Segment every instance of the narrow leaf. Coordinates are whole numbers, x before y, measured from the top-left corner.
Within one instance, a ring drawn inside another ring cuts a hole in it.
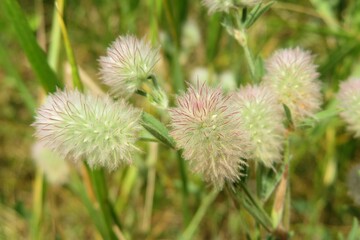
[[[20,7],[17,1],[13,0],[2,0],[0,3],[0,7],[3,11],[3,14],[7,17],[9,21],[14,27],[17,39],[24,51],[27,57],[41,84],[47,92],[55,92],[57,87],[63,88],[63,84],[59,80],[54,72],[47,63],[47,59],[45,54],[38,44],[30,28],[25,16]]]
[[[172,148],[175,148],[175,143],[173,139],[169,134],[168,129],[159,121],[151,115],[145,112],[144,112],[142,116],[142,123],[143,127],[159,140],[166,145]]]
[[[358,220],[355,218],[354,217],[352,227],[347,238],[347,240],[354,240],[358,239],[358,238],[360,235],[360,230]]]
[[[283,103],[283,107],[284,109],[287,122],[286,123],[287,127],[289,127],[294,126],[292,118],[291,112],[288,106],[284,104]]]
[[[15,87],[18,91],[23,100],[24,103],[29,111],[30,112],[32,113],[36,107],[36,102],[30,91],[22,80],[20,74],[16,68],[14,63],[10,57],[4,46],[1,42],[0,45],[0,63],[4,68],[4,69],[7,73],[8,77],[4,79],[7,81]]]
[[[282,167],[279,172],[278,172],[273,171],[275,170],[269,169],[264,170],[261,181],[261,188],[260,197],[263,202],[266,202],[272,194],[276,188],[282,177],[284,171],[284,167]]]
[[[263,5],[259,5],[256,7],[250,12],[244,25],[245,25],[245,28],[250,28],[256,21],[259,17],[267,11],[268,11],[271,6],[275,3],[275,1],[271,1]]]

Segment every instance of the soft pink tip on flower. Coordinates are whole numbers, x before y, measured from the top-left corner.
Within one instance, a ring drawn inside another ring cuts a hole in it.
[[[248,146],[248,137],[241,127],[241,120],[238,116],[236,109],[230,103],[229,97],[224,96],[220,88],[211,88],[203,84],[198,84],[195,86],[189,86],[187,92],[177,98],[177,107],[170,110],[172,131],[171,134],[177,142],[177,147],[183,150],[183,155],[186,160],[190,161],[191,170],[202,175],[205,180],[211,183],[217,188],[221,189],[226,181],[233,182],[237,180],[241,177],[241,171],[246,163],[242,158],[246,157]]]
[[[319,75],[317,71],[317,67],[314,63],[313,57],[309,51],[305,51],[298,47],[293,49],[281,49],[275,52],[266,62],[266,73],[263,79],[265,84],[271,88],[277,95],[280,102],[285,105],[290,109],[294,123],[297,123],[301,121],[305,118],[311,116],[320,109],[322,102],[322,98],[320,90],[321,84],[318,79]]]
[[[349,130],[355,133],[355,137],[360,137],[360,78],[350,78],[340,84],[340,88],[337,97],[339,103],[340,111],[340,115],[348,125]]]
[[[129,35],[125,36],[119,36],[111,45],[107,50],[107,56],[103,56],[99,58],[100,68],[100,76],[103,82],[110,87],[111,94],[116,97],[128,98],[140,87],[141,83],[153,73],[154,66],[155,66],[159,59],[159,49],[151,47],[150,43],[143,39],[140,40],[133,36]]]
[[[35,134],[41,143],[57,153],[64,158],[69,158],[75,161],[86,160],[90,166],[94,167],[101,166],[112,170],[123,164],[130,164],[137,149],[135,145],[137,138],[137,134],[141,128],[139,121],[141,115],[140,111],[126,104],[123,100],[115,102],[108,96],[98,97],[87,94],[83,94],[76,90],[72,91],[59,91],[48,96],[45,103],[38,109],[36,119],[33,125],[36,130]]]
[[[238,110],[243,122],[244,127],[250,136],[250,141],[252,146],[251,157],[268,167],[272,167],[274,162],[277,162],[281,160],[281,153],[283,145],[285,129],[283,124],[284,116],[282,107],[278,102],[276,96],[272,91],[272,90],[262,85],[258,86],[248,86],[240,88],[234,97],[234,103]]]

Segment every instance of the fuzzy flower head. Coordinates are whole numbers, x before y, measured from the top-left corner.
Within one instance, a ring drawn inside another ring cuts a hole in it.
[[[228,13],[232,8],[237,8],[238,6],[245,7],[251,7],[255,5],[260,3],[263,0],[202,0],[202,4],[206,7],[208,8],[209,15],[210,14],[212,14],[216,12],[224,12]]]
[[[244,163],[246,164],[242,158],[246,157],[246,151],[248,147],[248,139],[240,124],[240,120],[236,111],[230,104],[229,98],[224,96],[219,88],[214,89],[198,83],[196,86],[190,86],[187,92],[177,98],[177,107],[170,110],[172,131],[171,134],[177,142],[177,147],[183,149],[183,155],[186,160],[190,161],[191,170],[202,175],[206,181],[210,182],[217,188],[221,189],[226,181],[234,182],[240,178]]]
[[[251,145],[253,146],[252,157],[257,161],[259,161],[268,167],[272,167],[273,163],[279,161],[281,158],[281,153],[284,137],[285,129],[283,123],[283,110],[281,105],[277,102],[276,95],[273,94],[271,90],[263,86],[246,86],[237,91],[234,97],[234,103],[238,110],[242,118],[245,129],[247,130],[250,137]]]
[[[43,146],[40,142],[36,142],[32,148],[32,156],[36,165],[45,175],[48,182],[53,185],[61,185],[67,182],[69,178],[70,171],[69,170],[68,163],[58,154],[51,150],[47,147]]]
[[[275,52],[266,62],[266,70],[267,72],[263,79],[265,84],[273,90],[277,94],[279,101],[290,109],[294,123],[298,123],[305,118],[311,116],[320,109],[321,103],[320,82],[318,79],[319,74],[317,71],[317,67],[314,63],[313,57],[309,51],[305,51],[299,48],[293,49],[282,49]]]
[[[100,75],[103,82],[110,87],[111,94],[116,97],[128,98],[140,87],[141,83],[149,77],[152,73],[155,65],[159,59],[158,49],[152,48],[149,42],[144,39],[140,40],[133,36],[120,36],[115,40],[107,50],[107,56],[100,57],[99,61],[100,65]]]
[[[341,116],[348,125],[349,130],[355,133],[355,137],[360,137],[360,78],[351,78],[341,83],[339,91],[337,97],[339,103],[340,111]]]
[[[141,128],[139,122],[141,112],[126,104],[123,100],[115,102],[108,96],[100,97],[89,95],[85,95],[75,90],[76,91],[59,91],[52,95],[48,96],[45,103],[38,109],[36,120],[33,124],[36,130],[35,134],[41,143],[58,153],[63,157],[72,159],[75,161],[86,160],[91,167],[101,166],[112,170],[123,164],[131,164],[133,155],[137,149],[134,144],[137,139],[137,134]]]

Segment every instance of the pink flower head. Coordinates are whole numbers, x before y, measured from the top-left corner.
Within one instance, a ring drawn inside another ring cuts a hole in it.
[[[320,90],[320,81],[318,80],[319,74],[317,71],[317,67],[314,63],[313,57],[309,51],[305,51],[298,47],[293,49],[281,49],[276,51],[266,62],[266,73],[263,79],[265,84],[273,90],[277,95],[279,101],[290,109],[294,123],[297,123],[301,121],[305,118],[311,116],[320,109],[322,101]]]
[[[360,78],[350,78],[340,84],[340,88],[337,97],[339,103],[340,111],[340,115],[348,125],[349,130],[355,133],[355,137],[360,137]]]
[[[241,175],[241,171],[245,162],[242,158],[246,157],[248,146],[248,141],[247,136],[242,129],[241,120],[234,107],[230,104],[229,97],[224,96],[220,88],[211,88],[203,84],[198,84],[195,86],[190,86],[187,92],[177,98],[177,107],[170,110],[172,131],[171,134],[177,142],[177,147],[183,150],[183,155],[186,160],[190,161],[191,170],[202,175],[206,181],[210,182],[217,188],[221,189],[226,181],[235,182]]]
[[[116,39],[107,50],[107,56],[100,57],[99,61],[100,65],[100,75],[103,82],[110,87],[110,93],[116,97],[128,98],[140,87],[141,83],[151,75],[154,67],[158,60],[159,60],[158,49],[151,47],[150,43],[143,39],[140,40],[133,36],[129,35],[130,36],[121,36]]]
[[[258,86],[251,86],[249,85],[238,90],[234,98],[234,103],[237,108],[242,119],[244,126],[250,137],[251,144],[253,148],[251,152],[251,157],[268,167],[272,167],[273,163],[279,161],[281,158],[281,153],[284,137],[285,129],[283,123],[283,119],[284,115],[282,106],[277,101],[276,96],[271,90],[262,85]]]

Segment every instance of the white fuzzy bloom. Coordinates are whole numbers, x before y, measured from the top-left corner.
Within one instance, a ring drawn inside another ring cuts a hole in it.
[[[309,51],[305,51],[298,47],[293,49],[281,49],[276,51],[266,62],[266,73],[263,79],[265,85],[272,89],[276,93],[278,98],[281,103],[286,105],[290,109],[294,123],[298,123],[306,118],[311,116],[319,110],[322,103],[322,98],[320,90],[321,84],[318,79],[319,75],[317,71],[317,67],[314,63],[313,57]]]
[[[222,88],[225,92],[228,92],[233,91],[237,88],[236,77],[233,71],[227,70],[223,72],[219,75],[219,81]]]
[[[360,78],[350,78],[340,84],[340,88],[337,97],[339,104],[340,111],[340,115],[348,125],[348,129],[352,132],[355,133],[355,137],[360,137]]]
[[[43,172],[48,182],[54,185],[61,185],[67,182],[69,177],[70,172],[69,169],[68,164],[60,155],[53,151],[52,151],[47,147],[43,146],[40,142],[36,142],[32,148],[32,156],[35,162],[37,167]]]
[[[241,120],[234,107],[230,104],[229,97],[224,96],[220,88],[210,88],[204,85],[197,84],[197,86],[190,86],[186,93],[177,98],[177,107],[170,110],[172,131],[171,134],[176,141],[178,148],[183,149],[183,155],[186,160],[190,161],[191,170],[202,175],[205,180],[211,183],[217,188],[221,189],[226,181],[233,182],[237,181],[242,175],[241,171],[246,163],[243,158],[247,157],[249,146],[248,137],[242,127]]]
[[[130,164],[137,149],[134,145],[137,139],[137,134],[141,128],[139,121],[141,115],[140,111],[126,104],[124,100],[114,102],[109,96],[99,97],[87,94],[86,95],[76,91],[58,91],[54,94],[48,96],[45,103],[38,109],[37,113],[36,120],[33,124],[36,130],[35,134],[41,143],[58,153],[65,158],[69,158],[75,161],[86,160],[90,166],[94,167],[101,166],[112,170],[123,164]]]
[[[100,65],[100,75],[103,82],[110,87],[111,94],[116,97],[128,98],[140,87],[141,83],[149,77],[153,73],[153,69],[159,59],[159,49],[151,47],[150,43],[143,39],[140,40],[133,36],[120,36],[115,40],[107,50],[107,56],[100,57],[99,61]]]
[[[253,158],[268,167],[272,167],[273,163],[281,160],[281,153],[284,140],[285,128],[283,124],[284,116],[282,106],[278,102],[275,94],[269,89],[264,86],[251,86],[249,85],[238,90],[234,98],[234,104],[238,109],[242,119],[244,127],[249,134],[253,148],[250,154]]]

